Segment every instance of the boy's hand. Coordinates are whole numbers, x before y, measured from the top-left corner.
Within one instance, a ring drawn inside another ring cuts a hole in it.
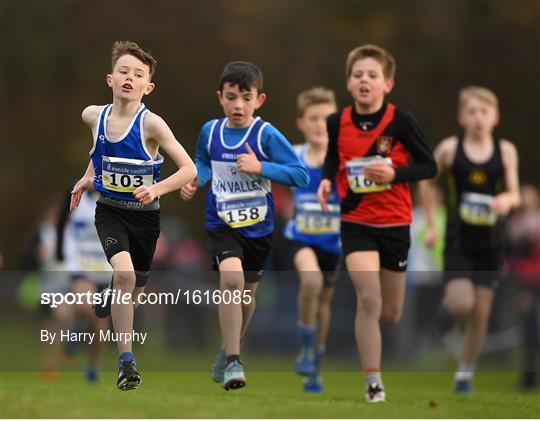
[[[246,142],[246,149],[248,153],[240,154],[238,155],[236,163],[239,170],[243,172],[255,174],[262,174],[262,164],[257,158],[250,146]]]
[[[502,193],[496,196],[495,196],[491,205],[491,209],[499,216],[504,216],[508,214],[512,208],[512,201],[510,196],[506,193]]]
[[[183,200],[188,201],[192,199],[195,194],[198,187],[198,182],[196,178],[195,180],[189,183],[188,183],[180,188],[180,196]]]
[[[317,196],[320,204],[324,213],[328,213],[328,206],[327,202],[332,190],[332,185],[331,181],[327,179],[322,179],[318,187]]]
[[[437,241],[437,232],[435,226],[428,224],[427,226],[425,235],[424,239],[425,245],[429,248],[433,248]]]
[[[150,185],[152,186],[141,186],[139,187],[135,190],[133,192],[134,197],[141,203],[144,205],[147,205],[153,202],[157,196],[155,185]]]
[[[394,168],[386,164],[380,163],[376,163],[364,168],[363,172],[366,177],[371,180],[379,184],[385,184],[389,183],[393,181],[395,177],[395,172]]]
[[[74,187],[71,192],[70,211],[73,211],[79,204],[81,199],[84,192],[93,188],[93,178],[83,177],[78,181]]]

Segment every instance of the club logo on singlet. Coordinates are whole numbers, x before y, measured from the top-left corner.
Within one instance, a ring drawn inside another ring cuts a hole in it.
[[[393,138],[390,136],[380,136],[379,138],[378,136],[376,143],[377,149],[377,153],[380,155],[385,156],[389,154],[387,153],[390,153],[393,142]]]

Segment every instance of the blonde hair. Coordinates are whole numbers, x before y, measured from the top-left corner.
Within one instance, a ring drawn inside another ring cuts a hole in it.
[[[348,79],[352,72],[353,65],[359,60],[369,57],[373,58],[380,63],[383,69],[383,74],[386,79],[393,79],[395,75],[396,65],[394,58],[388,51],[376,45],[370,44],[366,44],[358,47],[349,52],[346,63],[346,78]]]
[[[486,88],[478,86],[470,86],[461,89],[459,93],[458,106],[458,112],[462,111],[468,101],[472,98],[476,98],[494,107],[498,111],[499,108],[497,96],[490,90]]]
[[[297,100],[297,112],[299,117],[302,117],[309,106],[321,104],[328,104],[332,105],[337,108],[334,91],[321,87],[315,87],[308,90],[302,92],[298,95]]]

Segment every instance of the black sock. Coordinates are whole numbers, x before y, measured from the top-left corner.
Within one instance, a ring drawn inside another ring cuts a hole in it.
[[[240,355],[236,355],[238,354],[234,355],[228,355],[226,358],[227,365],[234,361],[236,361],[241,364],[240,357]]]

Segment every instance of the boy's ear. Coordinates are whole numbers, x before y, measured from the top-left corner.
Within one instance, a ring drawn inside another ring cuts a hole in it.
[[[300,132],[303,132],[304,130],[303,117],[297,117],[296,122],[297,127]]]
[[[260,93],[257,98],[256,106],[255,109],[257,109],[261,107],[264,103],[266,101],[267,95],[264,93]]]
[[[386,94],[390,93],[393,88],[395,84],[395,81],[392,77],[391,79],[387,79],[385,82],[385,91],[384,89],[385,94]]]
[[[108,87],[112,87],[112,76],[111,74],[107,74],[106,77],[106,82],[108,86]]]
[[[221,105],[222,101],[222,94],[220,90],[218,90],[217,92],[216,90],[216,95],[218,100]]]
[[[148,95],[155,90],[155,84],[150,82],[145,90],[144,95]]]

